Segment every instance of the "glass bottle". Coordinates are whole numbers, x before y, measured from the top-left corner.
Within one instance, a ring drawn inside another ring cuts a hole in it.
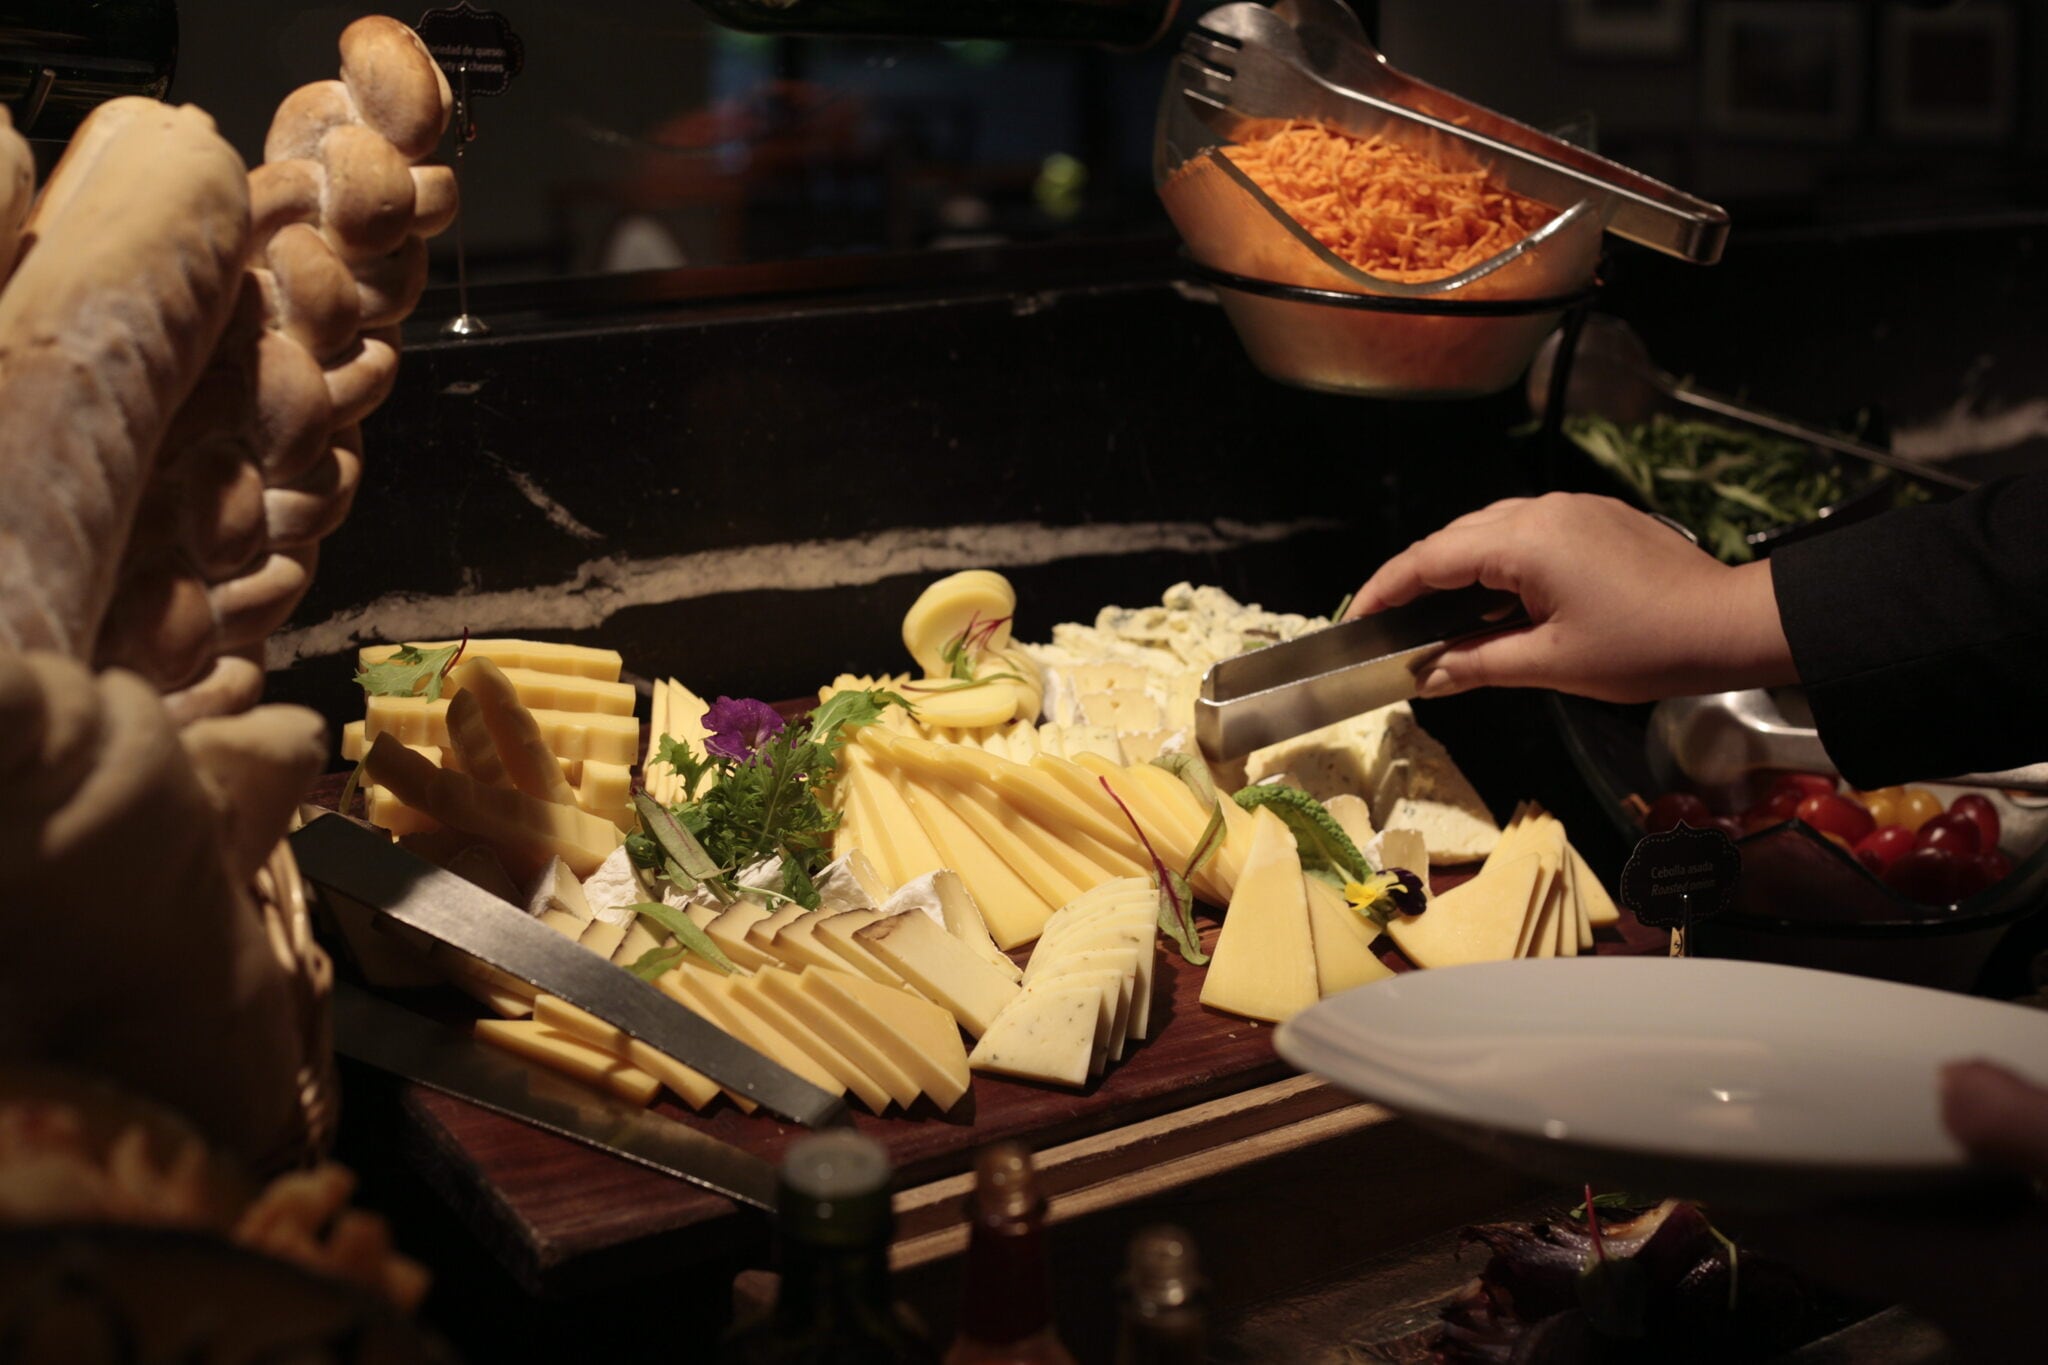
[[[1002,1143],[983,1149],[977,1157],[959,1334],[945,1358],[946,1365],[1074,1365],[1074,1359],[1059,1339],[1051,1308],[1050,1262],[1044,1232],[1044,1206],[1028,1150],[1017,1143]]]
[[[1187,1232],[1167,1224],[1140,1230],[1128,1247],[1116,1365],[1201,1365],[1206,1347],[1205,1308],[1195,1245]]]
[[[780,1173],[776,1222],[781,1282],[774,1307],[764,1318],[736,1329],[723,1345],[720,1360],[736,1365],[937,1365],[937,1353],[891,1296],[888,1257],[893,1222],[889,1191],[889,1160],[880,1145],[849,1130],[807,1136],[791,1144]]]

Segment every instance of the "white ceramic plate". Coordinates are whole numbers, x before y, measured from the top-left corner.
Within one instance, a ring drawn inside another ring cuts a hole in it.
[[[2048,1084],[2048,1012],[1858,977],[1769,964],[1722,960],[1606,957],[1525,960],[1405,973],[1328,999],[1279,1028],[1275,1046],[1290,1063],[1536,1175],[1650,1196],[1680,1195],[1754,1207],[1777,1207],[1962,1184],[1974,1171],[1939,1121],[1938,1071],[1947,1060],[1987,1058]]]

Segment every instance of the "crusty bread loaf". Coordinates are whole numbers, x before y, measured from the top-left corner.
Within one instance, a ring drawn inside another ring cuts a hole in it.
[[[168,423],[205,369],[233,306],[249,239],[246,170],[202,111],[126,97],[101,106],[81,126],[26,222],[18,264],[0,297],[0,483],[10,490],[0,510],[0,644],[53,648],[81,658],[93,647],[120,572],[116,551],[126,544]]]
[[[17,918],[0,959],[0,1061],[70,1064],[101,1073],[169,1104],[245,1157],[267,1163],[289,1155],[299,1127],[299,1079],[307,1063],[300,988],[302,974],[328,970],[317,949],[272,942],[246,890],[255,865],[284,830],[297,796],[321,764],[324,742],[318,717],[296,708],[268,708],[206,729],[188,750],[153,687],[119,670],[94,676],[80,663],[55,655],[0,651],[0,905]]]
[[[14,130],[11,115],[4,105],[0,105],[0,281],[4,281],[11,270],[16,254],[22,229],[34,197],[34,162],[32,152],[24,138]]]

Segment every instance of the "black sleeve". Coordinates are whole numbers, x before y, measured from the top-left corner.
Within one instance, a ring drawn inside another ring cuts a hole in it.
[[[1774,588],[1782,622],[1822,740],[1844,778],[1862,788],[2048,760],[2048,472],[1989,484],[1953,501],[1905,509],[1784,546],[1772,555]]]

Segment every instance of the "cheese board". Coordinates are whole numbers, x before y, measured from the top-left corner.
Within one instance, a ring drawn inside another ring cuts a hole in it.
[[[510,639],[372,646],[361,655],[367,713],[342,738],[358,772],[330,776],[319,795],[560,934],[551,958],[580,949],[646,981],[678,1008],[833,1095],[888,1151],[906,1192],[959,1176],[981,1144],[1011,1138],[1039,1148],[1130,1130],[1290,1083],[1271,1026],[1321,999],[1414,969],[1476,960],[1662,950],[1664,937],[1623,921],[1552,815],[1526,802],[1503,831],[1452,760],[1399,703],[1218,765],[1195,753],[1193,709],[1202,671],[1217,660],[1319,628],[1320,622],[1247,608],[1210,589],[1171,588],[1156,608],[1106,608],[1094,626],[1058,625],[1045,646],[1010,639],[1016,596],[999,574],[972,570],[934,582],[903,622],[903,641],[920,672],[834,678],[813,701],[704,700],[674,679],[652,681],[645,723],[615,652]],[[474,1210],[498,1257],[531,1287],[553,1292],[735,1251],[765,1232],[730,1201],[436,1093],[403,1092],[411,1146],[453,1205]],[[801,1130],[670,1052],[550,994],[511,961],[444,934],[426,967],[375,962],[362,926],[341,923],[344,952],[384,989],[451,983],[488,1010],[473,1035],[772,1164]],[[444,989],[438,1009],[459,1024],[476,1012]],[[1180,1147],[1226,1138],[1194,1121]]]

